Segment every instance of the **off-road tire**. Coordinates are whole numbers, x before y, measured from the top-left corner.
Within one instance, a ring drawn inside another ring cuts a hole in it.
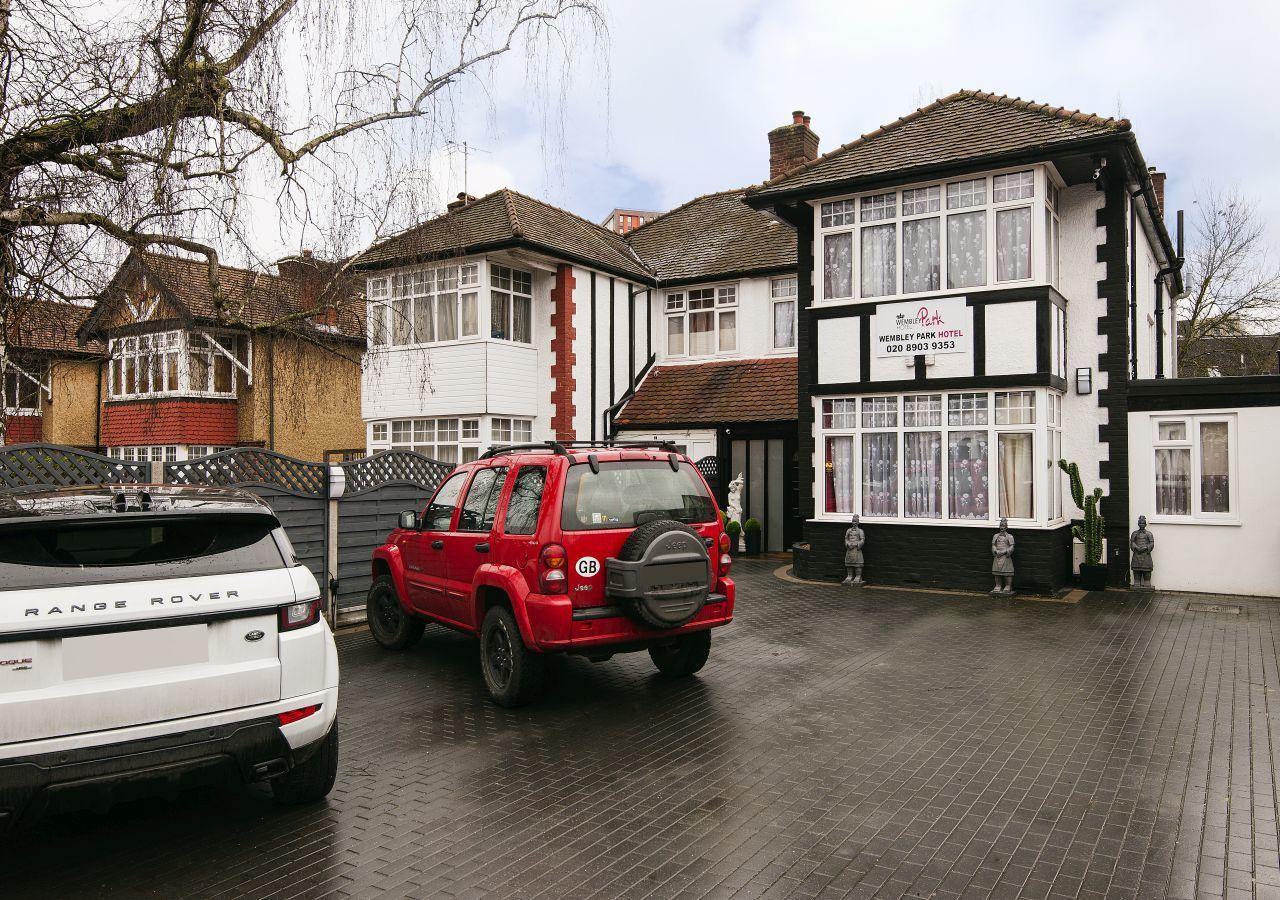
[[[312,754],[303,762],[270,782],[274,800],[285,805],[296,805],[316,802],[325,798],[333,787],[336,779],[339,751],[338,727],[336,719],[329,732]]]
[[[649,654],[654,664],[662,675],[669,677],[688,677],[699,671],[708,660],[711,644],[711,631],[707,629],[680,636],[670,643],[649,647]]]
[[[375,640],[384,648],[392,650],[403,650],[413,646],[421,639],[425,626],[424,621],[413,616],[406,611],[401,603],[392,578],[388,575],[382,575],[375,580],[367,596],[366,610],[368,627]]]
[[[701,542],[703,538],[697,531],[688,525],[671,519],[659,519],[644,524],[638,527],[627,537],[617,555],[617,559],[626,562],[635,562],[642,559],[649,545],[661,535],[671,531],[683,531]],[[632,608],[637,616],[646,624],[658,629],[665,630],[678,627],[697,615],[696,609],[683,621],[672,622],[664,620],[651,612],[642,599],[633,603]]]
[[[506,606],[493,606],[486,613],[480,632],[480,655],[482,672],[486,686],[493,700],[500,706],[514,708],[529,702],[541,692],[545,675],[545,656],[530,650],[524,644],[516,621],[511,611]]]

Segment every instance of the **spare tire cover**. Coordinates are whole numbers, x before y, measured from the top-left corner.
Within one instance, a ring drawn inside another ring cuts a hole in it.
[[[674,628],[689,622],[701,609],[709,596],[711,581],[711,562],[702,537],[692,527],[673,520],[657,520],[638,527],[628,536],[616,558],[607,560],[607,588],[610,596],[626,601],[636,616],[647,624],[657,628]]]

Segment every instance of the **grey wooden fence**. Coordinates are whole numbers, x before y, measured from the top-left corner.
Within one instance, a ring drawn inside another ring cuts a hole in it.
[[[165,484],[239,487],[258,495],[270,505],[287,531],[299,557],[324,588],[335,621],[362,620],[365,595],[370,585],[371,553],[395,526],[400,510],[421,508],[454,466],[410,451],[392,451],[335,465],[311,462],[256,448],[237,448],[194,460],[155,464],[155,472]],[[110,486],[153,482],[151,464],[126,462],[74,448],[45,444],[25,444],[0,447],[0,489],[19,491],[53,487]]]

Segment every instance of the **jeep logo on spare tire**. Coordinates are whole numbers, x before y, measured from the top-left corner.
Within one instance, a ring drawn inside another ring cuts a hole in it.
[[[610,597],[624,602],[636,617],[649,626],[661,629],[678,627],[693,619],[705,603],[711,587],[711,561],[700,535],[687,525],[671,520],[658,520],[641,525],[631,533],[615,558],[608,559],[606,565],[606,591]]]

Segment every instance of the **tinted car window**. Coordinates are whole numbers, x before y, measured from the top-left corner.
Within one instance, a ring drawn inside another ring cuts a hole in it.
[[[547,473],[546,468],[541,466],[525,466],[518,471],[508,503],[504,531],[508,534],[534,534],[537,528],[538,519]]]
[[[151,517],[123,517],[119,519],[31,522],[0,530],[0,590],[79,585],[111,582],[226,574],[282,568],[287,565],[273,531],[280,527],[274,518],[267,516],[206,515],[175,518]]]
[[[683,461],[674,472],[666,461],[622,461],[600,464],[600,472],[594,475],[586,464],[575,464],[569,468],[564,495],[562,526],[565,530],[583,530],[634,527],[656,519],[671,519],[687,523],[702,523],[714,521],[718,515],[715,504],[701,479],[689,463]]]
[[[458,527],[458,531],[489,531],[492,527],[498,499],[505,481],[506,468],[484,469],[477,472],[472,481],[462,508]]]
[[[423,515],[422,530],[446,531],[450,528],[454,511],[468,472],[458,472],[451,476],[440,489],[426,509]]]

